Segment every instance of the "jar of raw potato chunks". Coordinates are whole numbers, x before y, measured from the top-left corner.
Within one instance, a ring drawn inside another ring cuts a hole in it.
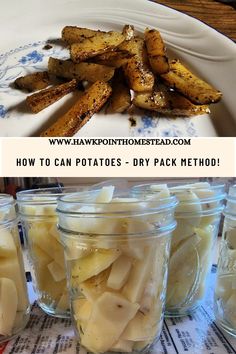
[[[128,192],[121,195],[111,185],[95,191],[64,196],[58,201],[59,227],[64,245],[71,299],[72,315],[76,334],[82,346],[92,353],[102,353],[110,351],[127,352],[142,352],[147,350],[159,337],[162,325],[166,289],[167,271],[171,233],[174,229],[176,224],[173,217],[176,203],[175,197],[170,197],[162,201],[155,197],[144,201],[135,198],[131,198]]]
[[[155,185],[157,184],[135,186],[132,194],[137,195],[142,193],[148,195],[159,195],[160,197],[168,195],[175,195],[179,203],[175,212],[175,218],[177,222],[177,226],[173,234],[171,245],[171,252],[169,265],[168,282],[166,304],[166,315],[177,316],[188,314],[198,306],[199,302],[204,296],[207,283],[207,277],[211,268],[212,253],[218,231],[221,214],[223,209],[224,189],[224,185],[211,185],[206,182],[201,182],[184,185],[184,184]]]
[[[230,188],[226,207],[224,213],[225,216],[223,230],[222,239],[220,243],[220,248],[218,264],[217,279],[215,293],[214,309],[216,318],[219,324],[229,333],[236,336],[236,185]]]
[[[20,332],[25,326],[28,320],[30,308],[28,298],[25,273],[20,242],[20,237],[18,231],[18,222],[15,210],[15,202],[11,195],[0,194],[0,343],[9,339]]]
[[[32,267],[32,275],[34,287],[36,293],[39,306],[48,314],[59,317],[70,317],[70,312],[68,294],[66,284],[66,275],[63,246],[60,241],[59,234],[57,227],[57,220],[56,209],[58,197],[69,192],[75,191],[75,188],[65,188],[58,187],[42,189],[28,190],[17,193],[19,212],[26,238]]]

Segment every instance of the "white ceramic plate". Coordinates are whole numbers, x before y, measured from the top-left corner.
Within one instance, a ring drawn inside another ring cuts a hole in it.
[[[232,41],[201,22],[167,7],[145,0],[42,0],[38,1],[26,0],[9,0],[1,4],[0,25],[0,136],[35,136],[68,109],[73,101],[73,96],[65,97],[60,101],[36,115],[28,113],[24,105],[25,94],[11,87],[15,78],[37,70],[46,70],[48,56],[56,56],[61,57],[68,55],[55,43],[50,50],[43,49],[46,41],[59,38],[61,30],[65,25],[75,25],[104,30],[119,30],[127,23],[134,25],[137,31],[142,31],[147,27],[158,28],[162,34],[170,55],[179,58],[196,73],[223,92],[223,98],[221,102],[211,106],[211,114],[190,118],[179,118],[175,119],[161,118],[153,118],[149,115],[133,117],[137,125],[132,126],[129,115],[106,115],[102,113],[93,116],[89,122],[78,132],[76,136],[166,136],[236,136],[236,76],[235,72],[236,62],[236,46]]]

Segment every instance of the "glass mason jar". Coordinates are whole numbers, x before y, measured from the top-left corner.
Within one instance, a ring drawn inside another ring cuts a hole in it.
[[[131,198],[129,193],[122,194],[116,193],[111,185],[95,191],[64,196],[58,200],[59,227],[64,245],[71,299],[72,316],[76,334],[81,344],[89,351],[95,353],[102,353],[110,351],[129,352],[144,352],[159,338],[162,326],[166,287],[168,257],[171,234],[176,224],[173,218],[176,201],[175,197],[168,198],[163,202],[157,199],[143,201],[135,198]]]
[[[236,336],[236,184],[230,188],[224,213],[225,216],[223,230],[222,239],[220,243],[220,248],[218,264],[217,277],[214,301],[214,311],[217,322],[229,333]]]
[[[224,185],[211,185],[206,182],[200,182],[185,185],[181,184],[158,185],[151,185],[135,186],[133,190],[134,196],[141,193],[162,195],[165,193],[175,195],[179,203],[175,211],[175,218],[177,222],[177,226],[173,233],[171,244],[171,252],[169,265],[168,280],[166,303],[166,315],[175,316],[185,315],[192,312],[199,304],[199,301],[204,297],[207,281],[207,277],[211,268],[213,249],[218,232],[221,213],[223,209],[224,189]]]
[[[18,229],[18,222],[15,210],[15,202],[12,196],[4,194],[0,194],[0,343],[9,339],[18,334],[25,326],[29,318],[30,307],[28,298],[25,273]]]
[[[55,188],[28,190],[17,193],[17,197],[19,212],[25,235],[30,257],[32,272],[32,278],[35,291],[37,295],[37,300],[39,305],[47,314],[59,317],[70,317],[70,310],[68,294],[66,283],[66,276],[64,254],[63,246],[60,241],[59,234],[57,227],[57,223],[58,219],[56,213],[57,200],[60,195],[77,190],[72,188],[55,187]]]

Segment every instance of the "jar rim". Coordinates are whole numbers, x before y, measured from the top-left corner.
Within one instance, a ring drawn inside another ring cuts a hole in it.
[[[176,219],[175,221],[173,218],[172,222],[162,226],[156,227],[155,229],[147,231],[141,232],[129,233],[129,238],[135,237],[134,238],[145,236],[146,237],[154,236],[157,237],[161,237],[165,235],[165,234],[169,234],[174,231],[177,225]],[[67,236],[66,237],[74,238],[75,239],[79,236],[91,238],[92,235],[96,235],[96,237],[122,237],[122,236],[126,238],[127,234],[121,233],[106,233],[108,234],[102,233],[88,233],[71,230],[70,230],[63,228],[59,223],[58,225],[58,230],[62,233],[66,234]]]
[[[200,190],[207,189],[206,187],[194,187],[195,183],[190,184],[174,182],[169,182],[171,183],[167,183],[167,187],[169,190],[171,195],[176,195],[177,199],[178,197],[178,193],[188,190],[190,190],[194,192],[194,190]],[[208,189],[212,191],[219,192],[212,196],[206,198],[202,198],[198,197],[202,203],[203,202],[211,202],[225,199],[226,195],[225,191],[225,184],[221,183],[212,183]],[[152,183],[145,183],[147,184],[142,184],[133,186],[132,189],[133,192],[138,194],[139,193],[141,194],[143,191],[149,193],[149,194],[153,194],[157,193],[163,189],[157,190],[159,191],[151,190],[150,186],[160,185],[162,184]],[[180,205],[182,203],[196,204],[197,202],[187,200],[182,200],[184,201],[179,201]],[[176,187],[174,190],[174,193],[172,189]]]
[[[129,201],[127,201],[127,198],[135,199],[128,191],[114,196],[121,199],[121,201],[112,203],[98,202],[84,199],[87,193],[87,197],[93,193],[97,190],[89,190],[91,191],[78,192],[80,193],[67,194],[58,198],[57,211],[59,213],[74,215],[86,214],[89,215],[106,215],[110,214],[121,215],[131,213],[133,216],[138,214],[139,215],[149,214],[153,212],[161,212],[175,208],[178,202],[175,196],[171,196],[166,198],[161,198],[157,200],[152,200],[140,199]],[[128,205],[130,206],[148,202],[152,203],[158,203],[154,206],[150,206],[146,209],[140,210],[115,210],[117,211],[102,210],[94,212],[92,209],[87,211],[71,210],[73,206],[78,208],[83,206],[94,207],[92,206],[100,207],[107,206],[110,204],[115,204],[119,209],[119,205]],[[81,198],[81,200],[77,199],[75,200],[76,197]],[[124,198],[123,202],[122,198]]]
[[[15,204],[15,200],[14,200],[13,196],[5,193],[0,193],[0,208],[10,204]]]
[[[1,228],[5,227],[9,224],[10,224],[16,220],[17,220],[17,217],[15,207],[16,202],[12,195],[7,194],[3,193],[0,193],[0,212],[3,213],[3,218],[0,217],[0,226]]]
[[[87,187],[77,186],[69,186],[63,187],[59,185],[57,186],[59,187],[40,188],[23,190],[16,193],[17,201],[18,204],[30,203],[35,204],[41,204],[39,205],[46,204],[56,204],[58,199],[61,195],[64,195],[69,193],[78,192],[81,188],[81,191],[85,191]]]
[[[236,214],[236,209],[235,212],[232,212],[232,203],[236,208],[236,184],[231,186],[230,186],[228,194],[226,198],[226,206],[224,212],[224,214],[225,216],[234,218]]]

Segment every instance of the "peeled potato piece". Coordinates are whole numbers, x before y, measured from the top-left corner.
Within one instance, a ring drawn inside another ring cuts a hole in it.
[[[89,350],[96,352],[104,352],[110,349],[118,340],[121,334],[130,320],[134,317],[139,307],[138,303],[132,303],[119,294],[116,294],[108,292],[104,292],[97,300],[92,307],[92,311],[91,315],[81,339],[81,344]]]
[[[10,279],[6,278],[0,278],[0,335],[11,335],[15,320],[17,311],[18,299],[17,291],[15,283]]]
[[[72,269],[72,280],[78,284],[79,284],[88,279],[98,274],[107,268],[120,256],[121,252],[119,249],[109,249],[111,250],[103,249],[97,249],[92,253],[82,258],[78,259]]]
[[[14,257],[15,258],[1,258],[0,261],[0,277],[7,278],[13,281],[17,290],[18,301],[17,302],[17,310],[20,311],[24,311],[27,309],[28,305],[27,291],[25,281],[25,275],[22,268],[18,258]]]
[[[16,256],[17,251],[12,235],[10,231],[6,229],[2,229],[0,232],[0,257],[12,257]]]

